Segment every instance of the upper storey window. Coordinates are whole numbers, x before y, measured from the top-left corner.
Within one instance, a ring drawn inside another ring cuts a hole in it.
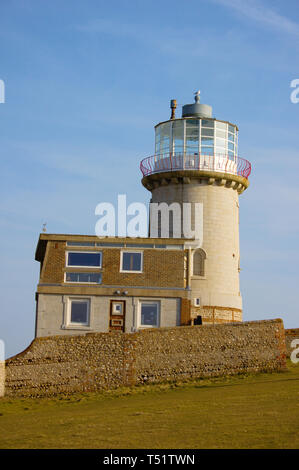
[[[121,262],[120,271],[123,272],[142,272],[143,266],[142,267],[143,261],[143,252],[123,251],[121,253]]]
[[[66,265],[69,267],[96,267],[100,268],[102,264],[102,253],[100,252],[85,252],[81,251],[83,252],[67,252],[66,257]]]

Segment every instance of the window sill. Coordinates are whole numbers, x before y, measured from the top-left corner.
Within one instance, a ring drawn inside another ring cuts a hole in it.
[[[73,330],[90,331],[91,329],[91,327],[87,325],[77,325],[69,324],[67,325],[63,325],[62,324],[61,329],[66,330]]]
[[[159,325],[143,326],[139,325],[141,326],[138,326],[138,330],[154,329],[160,328],[159,327]]]
[[[120,270],[120,273],[133,273],[137,274],[135,273],[140,274],[144,273],[142,272],[144,271],[136,271],[130,270],[128,271],[124,270]]]
[[[208,278],[205,276],[192,275],[191,278],[191,280],[205,280]]]

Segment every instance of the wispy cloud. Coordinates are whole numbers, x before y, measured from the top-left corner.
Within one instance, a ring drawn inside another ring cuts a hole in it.
[[[299,24],[280,14],[271,8],[262,3],[255,0],[211,0],[214,2],[229,8],[233,10],[241,15],[270,28],[278,31],[287,33],[292,35],[299,36]]]
[[[256,45],[248,41],[248,35],[239,29],[223,25],[220,31],[205,24],[201,24],[195,27],[182,25],[180,29],[166,25],[162,27],[158,25],[140,24],[125,22],[117,18],[101,17],[90,19],[84,23],[72,25],[71,28],[78,33],[97,36],[110,36],[125,41],[130,41],[138,47],[141,45],[146,47],[150,53],[154,51],[155,55],[160,54],[169,57],[171,56],[180,61],[185,61],[187,56],[190,60],[201,59],[213,60],[214,63],[222,63],[224,68],[229,64],[234,66],[236,62],[242,61],[246,55],[248,65],[253,68],[272,70],[280,70],[282,65],[287,68],[288,64],[282,53],[278,64],[277,57],[277,49],[272,51],[267,50],[267,55],[262,53],[263,47],[262,43],[257,50]],[[215,3],[231,8],[241,15],[256,21],[267,23],[269,27],[285,31],[293,35],[299,35],[299,25],[278,14],[269,8],[256,3],[236,0],[209,0],[210,3]],[[176,73],[179,73],[177,62],[176,65]],[[232,51],[228,56],[227,50]],[[170,62],[169,68],[173,67]]]

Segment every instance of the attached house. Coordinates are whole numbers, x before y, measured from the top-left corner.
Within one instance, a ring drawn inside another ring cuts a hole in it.
[[[187,239],[139,238],[118,238],[76,235],[60,235],[41,233],[36,250],[36,260],[40,262],[40,277],[36,294],[36,336],[42,336],[74,334],[84,334],[88,332],[106,332],[117,330],[132,332],[142,328],[168,327],[191,324],[190,287],[188,283],[190,264],[188,260],[188,250],[185,246]],[[194,307],[192,316],[196,318],[199,313],[199,307]]]

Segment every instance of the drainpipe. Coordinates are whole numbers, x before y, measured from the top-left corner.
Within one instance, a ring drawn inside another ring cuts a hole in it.
[[[190,246],[188,249],[188,271],[187,284],[187,288],[190,289],[191,289],[191,259],[192,251]]]

